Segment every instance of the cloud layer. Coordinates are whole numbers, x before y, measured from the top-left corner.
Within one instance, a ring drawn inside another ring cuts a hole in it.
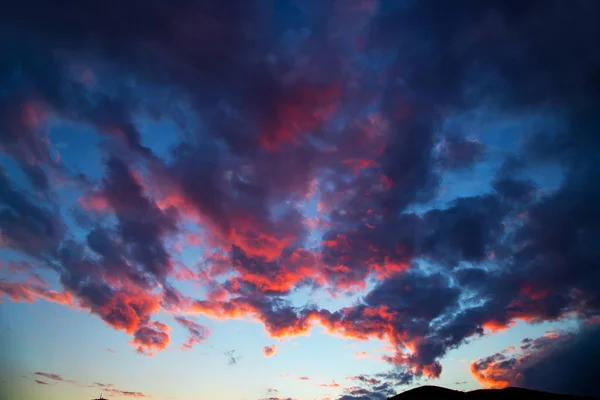
[[[261,1],[162,2],[158,1],[62,1],[59,6],[36,0],[15,1],[0,18],[0,50],[6,61],[0,71],[0,147],[7,165],[0,169],[0,244],[23,257],[32,267],[2,275],[0,293],[13,301],[47,300],[89,311],[112,328],[126,332],[139,353],[151,355],[168,347],[171,327],[155,318],[160,310],[167,311],[187,334],[186,350],[206,339],[207,329],[182,314],[200,314],[217,319],[252,317],[274,338],[297,335],[319,325],[330,333],[362,340],[385,339],[394,350],[384,359],[398,368],[397,384],[421,377],[440,377],[443,356],[469,339],[509,327],[517,321],[540,322],[572,317],[590,321],[600,316],[599,278],[600,194],[598,189],[600,32],[594,20],[600,4],[592,1],[462,1],[449,3],[434,1],[283,1],[272,7]],[[77,149],[61,150],[53,141],[55,127],[66,125],[93,132],[98,159],[83,168],[70,161]],[[516,142],[479,139],[468,119],[477,114],[487,121],[551,119],[553,124],[518,130]],[[366,291],[358,302],[333,311],[318,304],[296,307],[289,296],[306,287],[334,296]],[[449,177],[485,166],[485,186],[447,187]],[[504,381],[497,357],[474,365],[474,373],[483,381]],[[139,121],[168,121],[174,126],[156,142]],[[369,390],[387,394],[387,386],[350,390],[344,398],[365,398]],[[559,171],[550,177],[554,187],[534,173],[547,167]],[[35,270],[57,276],[59,288],[48,284]],[[198,294],[181,289],[181,280],[202,286]],[[543,364],[530,362],[527,371]]]

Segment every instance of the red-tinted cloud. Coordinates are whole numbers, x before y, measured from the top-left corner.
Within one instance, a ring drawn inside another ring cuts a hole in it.
[[[159,302],[159,298],[143,292],[131,292],[119,291],[112,294],[109,300],[100,306],[95,310],[102,318],[105,322],[114,327],[125,331],[130,334],[133,333],[146,323],[151,314],[158,311],[160,307]]]
[[[375,360],[377,360],[377,358],[373,355],[363,351],[362,351],[354,354],[354,358],[369,358]]]
[[[497,353],[471,363],[471,371],[475,378],[485,387],[498,388],[509,386],[518,386],[551,392],[560,393],[576,394],[584,396],[597,396],[599,392],[594,380],[598,378],[598,370],[593,368],[599,349],[596,337],[598,330],[598,325],[581,326],[578,331],[570,332],[549,332],[543,336],[533,339],[527,338],[522,341],[520,347],[513,351]]]
[[[99,212],[105,212],[109,210],[109,206],[108,199],[100,192],[96,191],[92,191],[87,193],[82,197],[77,200],[83,209],[88,210]]]
[[[600,230],[597,157],[598,51],[595,3],[550,7],[540,1],[523,8],[510,2],[474,2],[467,7],[414,1],[406,7],[356,7],[315,2],[304,10],[282,5],[273,20],[271,10],[251,1],[234,1],[225,8],[218,3],[174,2],[161,6],[138,1],[125,8],[117,2],[64,1],[58,5],[36,0],[25,0],[0,15],[6,38],[19,37],[19,52],[12,40],[0,40],[0,51],[9,54],[3,76],[10,77],[0,101],[0,149],[19,168],[0,168],[0,244],[30,258],[58,277],[61,287],[56,293],[29,274],[25,283],[1,281],[0,291],[14,302],[40,298],[89,310],[113,328],[129,333],[139,351],[149,353],[164,349],[169,339],[167,327],[153,320],[158,312],[198,312],[214,318],[250,318],[261,323],[272,337],[302,335],[318,324],[331,334],[360,340],[381,339],[389,343],[393,353],[384,358],[402,371],[397,380],[407,384],[415,377],[438,377],[444,355],[474,337],[507,329],[516,322],[556,321],[568,316],[592,322],[600,315],[596,241]],[[480,121],[470,119],[475,113],[485,120],[543,119],[550,106],[557,130],[525,128],[519,149],[492,153],[499,165],[480,187],[467,179],[460,198],[439,197],[442,181],[486,158],[488,144],[463,136]],[[45,134],[49,122],[85,125],[100,136],[82,151],[82,171],[70,171],[76,162],[56,158],[54,136]],[[324,309],[318,304],[295,308],[288,296],[301,287],[341,296],[369,289],[356,304],[336,310]],[[137,120],[147,118],[174,122],[173,145],[165,150],[138,128]],[[562,171],[551,192],[527,174],[550,164]],[[189,298],[170,285],[173,278],[204,286],[205,297]],[[200,247],[198,264],[183,266],[176,259],[189,247]],[[201,340],[203,330],[185,318],[177,322],[190,333],[189,346]],[[348,389],[347,398],[371,396],[373,387]],[[69,176],[68,197],[58,186],[54,175]],[[98,170],[97,159],[105,166],[102,178],[81,173]],[[188,27],[220,27],[192,35]],[[128,23],[131,12],[136,15],[136,30]],[[481,99],[494,106],[478,109]],[[95,149],[102,157],[87,157]]]
[[[31,283],[27,282],[20,283],[16,282],[6,282],[0,281],[0,294],[7,296],[10,300],[18,302],[24,302],[31,303],[38,299],[42,299],[51,302],[66,306],[73,307],[73,298],[71,294],[67,292],[61,293],[47,288],[46,285],[43,285],[38,282]]]
[[[153,356],[154,352],[164,350],[170,341],[170,337],[168,333],[171,329],[166,325],[157,321],[152,321],[143,326],[140,327],[134,332],[133,339],[130,343],[135,346],[137,346],[137,353]]]
[[[262,350],[265,357],[269,357],[274,355],[277,351],[277,346],[274,344],[270,344],[272,345],[265,346]]]
[[[258,140],[267,150],[274,150],[285,142],[293,142],[297,135],[308,133],[316,129],[333,117],[337,109],[337,103],[340,97],[340,84],[336,82],[328,86],[310,84],[294,86],[286,93],[274,111],[275,115],[267,115],[269,119],[264,121],[264,130]]]

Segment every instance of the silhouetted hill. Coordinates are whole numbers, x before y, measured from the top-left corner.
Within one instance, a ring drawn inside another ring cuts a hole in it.
[[[463,399],[466,393],[459,391],[436,386],[422,386],[417,388],[409,390],[388,399],[395,400],[402,400],[425,399],[423,398],[432,399],[442,399],[446,400]]]
[[[517,399],[532,400],[581,400],[592,399],[589,397],[575,396],[551,393],[527,389],[511,387],[502,389],[483,389],[465,392],[434,386],[422,386],[402,393],[389,398],[389,400],[405,400],[428,399],[453,400],[513,400]]]

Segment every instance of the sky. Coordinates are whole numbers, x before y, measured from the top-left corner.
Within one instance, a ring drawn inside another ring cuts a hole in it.
[[[4,399],[113,399],[242,400],[378,400],[427,383],[459,390],[516,386],[562,393],[599,396],[600,322],[600,162],[600,26],[600,2],[592,0],[176,0],[8,0],[0,11],[0,396]]]

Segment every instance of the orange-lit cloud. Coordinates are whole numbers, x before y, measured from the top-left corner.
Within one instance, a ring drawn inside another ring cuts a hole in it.
[[[0,281],[0,294],[7,297],[11,300],[17,302],[24,302],[31,303],[38,299],[42,299],[51,302],[71,307],[74,307],[74,300],[71,294],[67,292],[59,292],[49,289],[37,282],[33,283],[25,282],[21,283],[15,282],[4,282]]]
[[[277,351],[277,346],[274,344],[270,344],[272,345],[265,346],[262,350],[265,357],[270,357],[274,355]]]
[[[330,383],[328,383],[314,384],[317,386],[329,388],[336,388],[340,387],[340,386],[339,382],[338,384],[335,380]]]
[[[137,346],[137,352],[141,354],[152,356],[155,351],[160,351],[164,350],[170,341],[170,337],[168,333],[170,331],[170,327],[157,321],[152,321],[145,325],[138,328],[134,333],[134,338],[130,343],[135,346]]]

